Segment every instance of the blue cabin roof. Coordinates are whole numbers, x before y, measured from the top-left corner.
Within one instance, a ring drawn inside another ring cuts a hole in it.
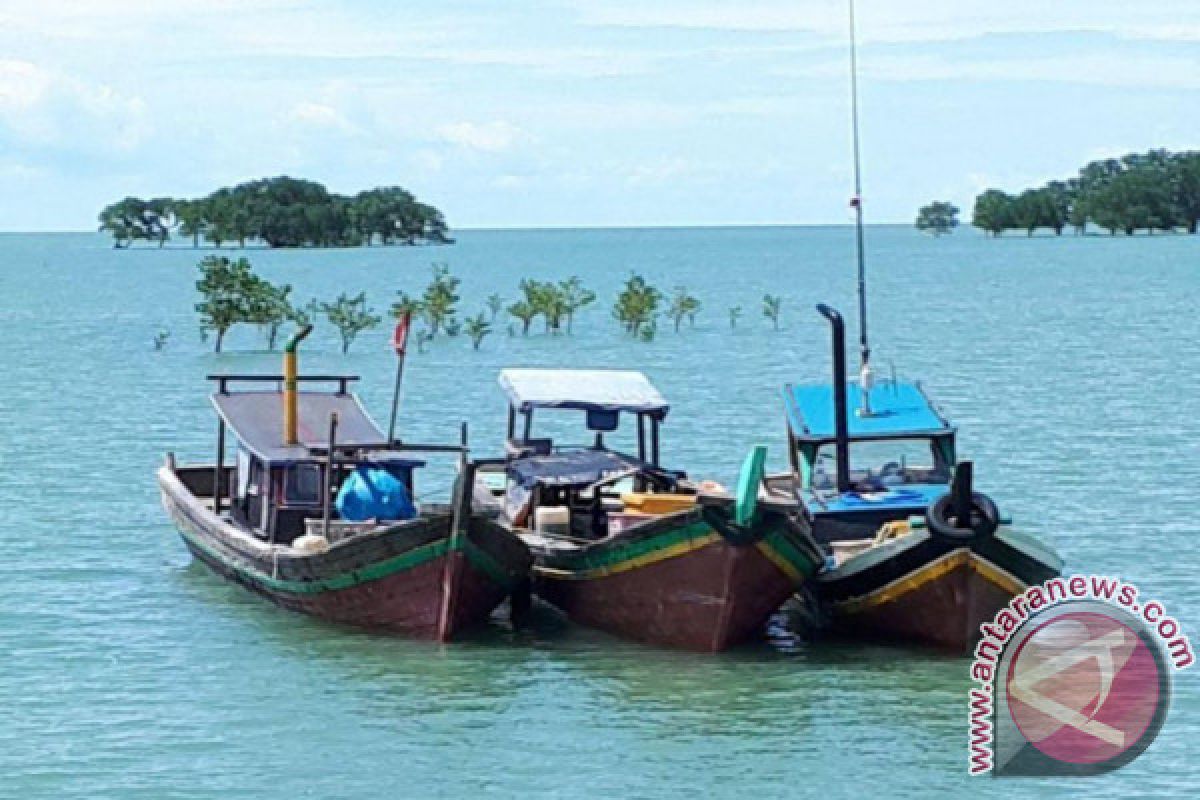
[[[861,387],[855,383],[847,383],[848,429],[850,439],[875,439],[946,435],[954,433],[954,429],[936,408],[919,384],[887,381],[875,386],[869,396],[872,415],[867,418],[856,413],[861,406]],[[832,441],[835,436],[835,414],[832,384],[794,385],[788,384],[783,391],[786,414],[793,436],[802,441],[821,443]]]

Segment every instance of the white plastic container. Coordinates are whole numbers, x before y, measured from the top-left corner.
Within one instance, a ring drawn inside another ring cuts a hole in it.
[[[540,533],[550,535],[570,535],[570,513],[569,508],[562,506],[538,507],[535,512],[534,529]]]

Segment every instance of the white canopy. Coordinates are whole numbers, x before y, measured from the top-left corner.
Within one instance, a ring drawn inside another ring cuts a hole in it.
[[[644,413],[664,418],[669,408],[664,397],[641,372],[625,370],[521,369],[505,369],[500,372],[499,382],[513,407],[523,412],[538,408],[553,408]]]

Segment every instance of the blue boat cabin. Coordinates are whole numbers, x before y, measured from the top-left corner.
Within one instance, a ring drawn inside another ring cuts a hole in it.
[[[873,532],[881,523],[924,513],[930,504],[948,491],[956,462],[955,431],[919,384],[888,380],[872,388],[865,400],[860,385],[848,382],[846,392],[849,465],[847,486],[838,487],[834,390],[830,384],[784,386],[784,399],[792,470],[804,499],[818,521],[823,517],[863,526]]]

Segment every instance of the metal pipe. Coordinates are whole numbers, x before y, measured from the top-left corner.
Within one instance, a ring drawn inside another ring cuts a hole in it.
[[[388,441],[393,441],[395,437],[395,428],[398,414],[401,389],[406,352],[406,342],[412,313],[406,312],[394,331],[392,344],[397,356],[398,361],[388,429]]]
[[[837,488],[839,492],[847,492],[850,487],[849,470],[849,447],[847,396],[845,360],[844,320],[838,311],[823,303],[817,305],[817,311],[830,322],[832,333],[833,386],[833,397],[835,416],[835,442],[837,466]]]
[[[856,214],[856,240],[859,318],[861,360],[863,365],[869,364],[870,351],[868,347],[865,260],[864,226],[862,200],[860,150],[860,131],[858,101],[857,54],[854,0],[849,0],[850,55],[851,65],[851,96],[854,174],[854,194],[853,204]]]
[[[656,467],[660,465],[659,430],[660,420],[656,418],[652,418],[651,433],[651,463]]]
[[[284,389],[284,445],[298,445],[298,436],[297,355],[296,351],[299,344],[312,330],[313,326],[309,324],[304,326],[294,334],[285,345],[283,359]]]
[[[973,461],[965,461],[959,463],[956,467],[951,489],[953,500],[952,506],[955,517],[955,527],[969,530],[972,526]]]
[[[335,463],[336,434],[338,423],[338,415],[336,411],[330,413],[327,457],[323,485],[322,529],[324,537],[328,540],[331,522],[332,480]]]
[[[645,417],[644,413],[638,413],[637,416],[638,457],[639,461],[645,461]]]

